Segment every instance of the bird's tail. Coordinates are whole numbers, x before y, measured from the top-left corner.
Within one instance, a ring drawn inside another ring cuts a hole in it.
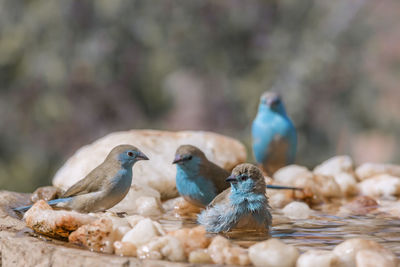
[[[66,198],[54,199],[53,200],[47,201],[47,204],[51,205],[49,206],[54,206],[58,204],[59,203],[66,202],[70,200],[72,198],[70,197]],[[30,209],[33,205],[27,205],[29,206],[25,206],[14,208],[13,209],[14,211],[19,212],[25,212]]]
[[[267,185],[265,186],[269,189],[286,190],[284,189],[291,190],[304,190],[301,188],[288,186],[272,185]]]

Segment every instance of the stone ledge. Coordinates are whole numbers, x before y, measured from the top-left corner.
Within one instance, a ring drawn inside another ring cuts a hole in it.
[[[123,257],[92,252],[82,249],[67,247],[40,240],[34,237],[24,236],[18,237],[15,232],[3,231],[0,234],[1,266],[50,266],[64,267],[77,266],[94,266],[98,267],[105,266],[136,267],[134,266],[156,267],[160,266],[173,267],[218,266],[222,265],[198,265],[194,264],[173,262],[153,260],[142,260],[132,257]]]

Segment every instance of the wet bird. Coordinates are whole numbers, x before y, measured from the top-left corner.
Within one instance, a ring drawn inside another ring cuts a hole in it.
[[[268,232],[271,225],[272,217],[269,210],[268,199],[266,195],[266,186],[263,174],[259,168],[251,164],[245,163],[237,166],[233,169],[232,174],[225,180],[232,185],[216,197],[209,205],[198,217],[198,223],[204,226],[208,232],[227,232],[233,229],[246,229],[259,230]]]
[[[94,212],[107,210],[121,201],[126,195],[130,188],[132,180],[132,167],[137,161],[144,160],[148,160],[148,157],[137,148],[131,145],[120,145],[113,148],[104,161],[94,169],[84,178],[73,185],[58,199],[48,201],[48,204],[57,208],[70,209],[82,212]],[[16,211],[23,212],[29,209],[32,206],[26,206],[13,209]]]
[[[297,139],[296,130],[292,122],[286,113],[283,102],[277,93],[269,92],[265,92],[261,97],[257,115],[252,124],[252,146],[254,155],[257,162],[270,176],[277,170],[287,165],[294,163],[296,153]]]
[[[203,152],[198,148],[192,145],[181,145],[176,152],[173,164],[176,164],[177,169],[176,178],[176,186],[178,191],[183,198],[190,203],[200,207],[206,207],[216,196],[229,187],[229,183],[225,183],[225,179],[231,174],[228,171],[209,161]],[[267,188],[272,189],[288,189],[295,190],[299,188],[274,185],[267,185]]]

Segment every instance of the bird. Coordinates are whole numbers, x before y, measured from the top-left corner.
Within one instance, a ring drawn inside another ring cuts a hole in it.
[[[256,161],[267,174],[271,176],[279,169],[287,165],[293,164],[295,160],[297,145],[297,136],[295,127],[287,114],[281,97],[276,93],[267,91],[261,95],[257,114],[252,124],[252,147],[254,156]]]
[[[73,185],[67,190],[62,195],[59,199],[55,199],[47,202],[50,206],[63,209],[73,210],[86,213],[93,212],[104,211],[112,207],[121,201],[126,195],[130,188],[132,180],[132,167],[137,161],[144,160],[150,160],[147,156],[137,148],[131,145],[123,144],[115,147],[111,150],[103,162],[82,179]],[[18,212],[25,212],[33,205],[15,208],[14,210]]]
[[[185,200],[194,205],[200,207],[205,207],[219,194],[229,187],[229,183],[225,183],[225,179],[231,174],[228,171],[208,160],[205,154],[196,146],[186,144],[178,147],[172,164],[176,164],[177,171],[176,176],[176,186],[179,193]],[[267,185],[267,188],[272,189],[287,189],[296,190],[299,188],[275,185]]]
[[[262,171],[255,165],[249,163],[245,163],[237,166],[233,169],[231,174],[225,181],[230,183],[231,187],[225,190],[216,197],[198,217],[198,223],[204,226],[207,232],[217,233],[222,232],[228,232],[234,229],[248,229],[260,231],[269,232],[272,220],[272,216],[270,212],[270,208],[266,194],[266,185]]]

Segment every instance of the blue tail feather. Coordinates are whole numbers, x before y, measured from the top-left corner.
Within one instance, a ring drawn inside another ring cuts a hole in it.
[[[54,199],[47,202],[50,206],[53,206],[59,203],[66,202],[72,199],[72,197],[70,197],[66,198]],[[21,212],[25,212],[30,209],[33,205],[27,205],[29,206],[25,206],[14,208],[13,209],[14,211]]]
[[[284,189],[290,190],[302,190],[302,188],[294,187],[287,186],[273,185],[268,185],[266,187],[269,189],[285,190]]]

